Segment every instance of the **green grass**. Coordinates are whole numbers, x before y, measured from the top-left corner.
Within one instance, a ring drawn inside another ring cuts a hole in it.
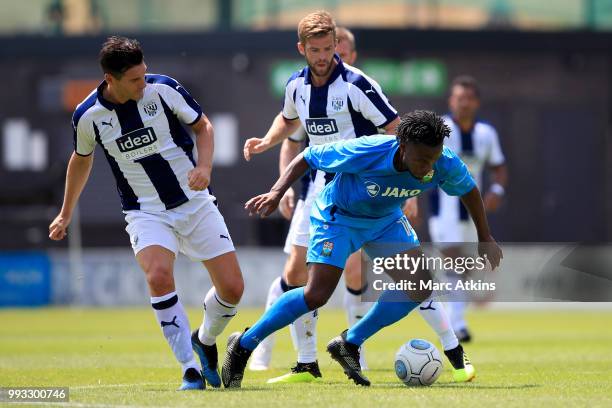
[[[296,358],[286,329],[279,333],[273,359],[273,369],[267,372],[246,372],[242,389],[179,393],[174,391],[180,382],[180,371],[164,341],[150,309],[34,309],[0,311],[0,386],[70,386],[70,403],[80,407],[122,405],[155,407],[170,406],[246,407],[355,406],[433,407],[530,406],[594,406],[612,407],[612,312],[519,312],[477,311],[469,316],[475,335],[475,342],[466,348],[477,370],[477,378],[473,383],[457,385],[452,383],[447,361],[443,375],[433,387],[407,388],[396,379],[392,366],[394,353],[404,341],[416,337],[437,341],[419,316],[414,315],[378,334],[366,346],[372,388],[362,388],[349,383],[339,368],[324,352],[325,343],[346,326],[343,311],[324,309],[320,315],[318,332],[320,363],[325,382],[315,384],[270,386],[264,383],[268,377],[283,374]],[[241,310],[219,342],[223,353],[226,335],[254,322],[261,312],[257,310]],[[199,324],[202,314],[197,310],[190,310],[191,325]]]

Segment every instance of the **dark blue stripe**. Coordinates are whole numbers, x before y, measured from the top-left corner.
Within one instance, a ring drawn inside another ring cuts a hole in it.
[[[178,303],[178,297],[179,296],[175,295],[170,298],[164,301],[161,301],[156,303],[152,303],[152,307],[156,310],[162,310],[167,309],[173,306],[177,303]]]
[[[381,96],[371,83],[363,76],[354,72],[349,70],[344,70],[343,79],[347,82],[352,84],[359,88],[364,94],[373,104],[386,119],[385,123],[380,126],[382,126],[389,123],[397,117],[397,113],[390,109]]]
[[[140,206],[138,199],[119,167],[119,166],[114,157],[111,156],[103,144],[97,127],[94,122],[93,125],[96,141],[102,148],[106,158],[110,166],[116,181],[116,184],[122,205],[122,209],[125,211],[134,210],[139,210]]]
[[[209,183],[209,187],[208,185],[207,189],[210,195],[215,197],[215,201],[214,199],[213,203],[216,206],[218,206],[218,202],[217,198],[214,193],[212,189],[212,187]]]
[[[193,110],[199,114],[201,114],[202,110],[200,106],[183,86],[179,82],[172,78],[164,75],[147,74],[145,76],[147,83],[157,83],[166,85],[172,88],[176,91],[180,93],[186,102]]]
[[[150,179],[166,209],[170,209],[175,208],[188,201],[187,197],[183,191],[174,172],[167,161],[158,153],[134,161],[141,165]]]
[[[322,118],[327,117],[327,110],[328,86],[316,87],[311,86],[309,105],[309,118]]]
[[[300,199],[305,200],[308,193],[309,188],[311,179],[312,177],[311,172],[312,174],[312,170],[308,172],[307,172],[302,176],[300,180],[301,182],[301,186]],[[304,148],[308,147],[310,143],[310,142],[308,135],[305,139],[304,144]]]
[[[459,128],[461,135],[461,154],[469,155],[473,155],[473,127],[470,131],[466,132],[463,131]]]
[[[193,155],[194,142],[192,138],[182,125],[178,118],[174,114],[161,96],[159,95],[169,126],[171,136],[174,142],[177,146],[181,147],[195,168],[196,164]]]
[[[457,199],[459,207],[459,217],[461,221],[465,221],[469,219],[469,214],[466,208],[463,203],[460,199]]]
[[[354,129],[355,133],[355,137],[358,137],[378,134],[378,129],[372,122],[367,119],[359,112],[354,109],[351,102],[350,97],[347,100],[348,109],[350,114]]]
[[[310,184],[311,178],[310,173],[308,172],[302,176],[300,180],[301,188],[299,199],[305,200],[307,196]]]
[[[97,93],[94,92],[77,107],[73,114],[72,121],[73,131],[73,139],[74,151],[77,151],[77,130],[78,123],[80,119],[85,113],[90,108],[95,105],[97,97]]]
[[[430,204],[430,215],[433,216],[438,216],[440,212],[440,192],[439,188],[436,187],[431,190],[429,202]]]
[[[115,111],[118,117],[121,129],[121,134],[126,134],[135,130],[144,128],[144,125],[138,109],[137,102],[133,100],[129,100],[122,104],[115,106]]]
[[[324,177],[325,179],[325,183],[326,185],[334,179],[336,173],[328,173],[326,172]]]
[[[166,209],[172,209],[188,201],[188,200],[174,172],[167,161],[159,154],[155,154],[135,161],[141,165],[151,181]],[[122,133],[125,134],[144,127],[136,102],[131,100],[123,104],[117,105],[115,110],[117,114]]]

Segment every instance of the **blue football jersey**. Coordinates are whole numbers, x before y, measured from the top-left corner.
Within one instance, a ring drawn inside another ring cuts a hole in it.
[[[406,199],[417,196],[424,191],[440,186],[447,194],[458,196],[466,194],[476,186],[475,182],[464,163],[452,150],[445,146],[440,157],[433,166],[433,171],[423,180],[416,179],[409,171],[398,172],[393,165],[393,158],[399,146],[395,136],[377,135],[328,144],[308,147],[304,152],[304,158],[310,167],[337,174],[332,182],[328,184],[318,198],[316,204],[318,213],[335,214],[360,219],[378,219],[393,216],[402,217],[401,206]]]

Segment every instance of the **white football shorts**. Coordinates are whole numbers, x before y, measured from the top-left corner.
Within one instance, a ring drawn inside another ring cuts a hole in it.
[[[137,210],[126,211],[125,219],[128,224],[126,230],[130,237],[130,241],[135,254],[148,246],[159,245],[173,252],[176,256],[179,251],[195,261],[204,261],[235,250],[223,217],[214,203],[215,198],[206,190],[180,206],[173,209],[159,212],[148,212]]]

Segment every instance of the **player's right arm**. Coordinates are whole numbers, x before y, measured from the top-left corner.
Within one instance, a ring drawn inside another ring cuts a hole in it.
[[[247,201],[244,208],[249,212],[249,215],[258,214],[263,217],[270,215],[278,206],[281,199],[285,193],[291,186],[296,181],[310,168],[309,164],[304,158],[304,153],[300,153],[294,158],[268,193],[257,196]]]
[[[85,156],[73,152],[68,164],[63,204],[60,212],[49,226],[49,238],[53,240],[62,240],[66,235],[67,228],[70,223],[74,209],[89,177],[93,162],[93,153]]]
[[[299,154],[301,146],[300,142],[292,139],[291,137],[283,141],[281,148],[279,160],[279,174],[282,175],[285,170],[293,159]],[[294,211],[295,199],[295,192],[291,186],[283,196],[279,204],[279,211],[285,219],[290,220]]]
[[[246,160],[250,162],[251,155],[262,153],[266,151],[286,139],[298,129],[300,125],[300,121],[296,119],[287,119],[281,112],[274,119],[270,128],[263,138],[251,138],[246,141],[243,149],[243,153]]]
[[[243,153],[246,160],[249,161],[252,154],[258,154],[264,152],[286,139],[298,130],[300,125],[299,116],[296,106],[295,101],[297,89],[297,81],[300,76],[300,71],[290,77],[285,87],[285,93],[282,111],[275,117],[269,130],[263,138],[251,138],[246,141],[243,149]]]

